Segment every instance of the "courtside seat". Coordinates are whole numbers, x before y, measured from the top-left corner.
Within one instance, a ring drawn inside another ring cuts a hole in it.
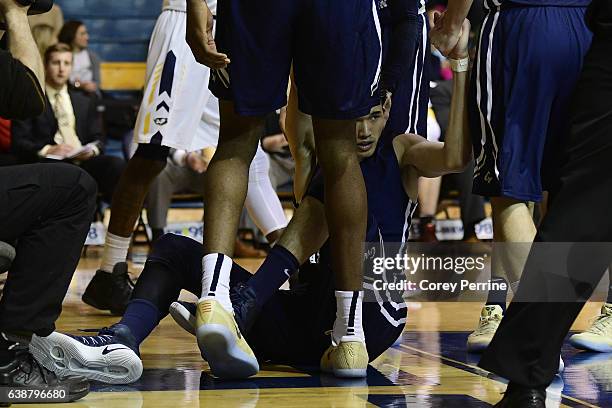
[[[117,16],[125,16],[146,17],[154,19],[159,15],[162,5],[162,0],[124,0],[118,1],[82,0],[56,0],[56,2],[62,9],[64,16],[71,18],[98,16],[103,16],[115,18]]]

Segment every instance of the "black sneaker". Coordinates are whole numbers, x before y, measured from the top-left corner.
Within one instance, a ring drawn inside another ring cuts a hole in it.
[[[260,312],[261,308],[256,299],[256,295],[252,288],[241,282],[230,289],[230,298],[234,311],[235,319],[242,334],[247,335],[249,331],[255,322]]]
[[[87,304],[101,310],[110,310],[111,314],[119,316],[123,314],[131,297],[133,289],[134,283],[129,279],[127,263],[121,262],[115,265],[112,273],[108,273],[99,269],[88,285],[81,299]]]
[[[7,364],[0,367],[0,383],[5,387],[12,387],[42,390],[50,391],[64,389],[66,394],[61,400],[55,402],[71,402],[82,398],[88,394],[90,389],[89,382],[86,378],[79,376],[72,376],[60,378],[56,374],[40,365],[29,352],[27,348],[15,349],[15,357]]]
[[[492,408],[545,408],[546,394],[546,390],[544,389],[529,388],[523,387],[510,383],[507,388],[503,398]]]

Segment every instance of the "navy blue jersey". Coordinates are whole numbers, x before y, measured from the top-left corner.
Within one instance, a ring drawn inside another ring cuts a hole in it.
[[[489,9],[494,9],[498,7],[503,4],[506,5],[534,6],[538,6],[539,7],[543,6],[564,7],[585,7],[589,5],[592,0],[485,0],[485,7]]]

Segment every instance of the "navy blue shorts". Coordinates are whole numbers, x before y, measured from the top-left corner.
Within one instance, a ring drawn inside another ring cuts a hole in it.
[[[219,51],[227,54],[231,61],[227,69],[213,71],[209,87],[218,98],[233,101],[236,113],[248,116],[265,115],[286,105],[288,79],[292,62],[299,96],[299,110],[317,117],[331,119],[351,119],[366,115],[378,100],[376,93],[381,61],[381,48],[380,27],[374,0],[345,0],[339,1],[317,0],[225,0],[218,3],[217,16],[216,46]]]
[[[568,112],[570,99],[581,70],[583,58],[589,48],[592,36],[584,21],[585,7],[532,7],[508,6],[505,2],[503,7],[489,10],[483,22],[477,56],[473,70],[470,93],[470,126],[475,156],[474,193],[486,196],[503,196],[525,201],[542,201],[542,191],[550,188],[555,179],[560,161],[560,148],[569,131]]]
[[[412,133],[427,137],[427,120],[430,84],[428,68],[430,63],[430,44],[428,34],[429,28],[426,15],[420,14],[417,21],[417,32],[415,53],[412,57],[413,63],[406,71],[406,76],[402,79],[393,95],[391,111],[388,120],[381,136],[381,143],[392,141],[395,136],[404,133]]]

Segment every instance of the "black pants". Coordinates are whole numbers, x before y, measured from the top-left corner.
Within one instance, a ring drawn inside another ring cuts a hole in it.
[[[559,183],[553,191],[551,205],[539,229],[522,277],[519,289],[490,345],[479,364],[482,368],[496,373],[520,385],[531,387],[544,387],[550,384],[556,373],[561,346],[572,324],[603,275],[612,255],[608,247],[612,241],[612,220],[610,213],[612,194],[612,53],[612,33],[600,37],[595,29],[595,39],[585,59],[583,70],[573,98],[571,134],[564,148],[566,156],[562,168]],[[542,263],[542,245],[561,242],[570,243],[562,256],[566,258],[567,274],[561,276],[553,265],[557,256],[549,257],[547,262]],[[608,2],[607,22],[612,21],[612,6]]]
[[[98,190],[102,195],[103,199],[108,203],[111,203],[112,197],[121,175],[126,165],[125,161],[117,157],[104,155],[99,155],[81,163],[80,167],[93,177],[97,184]]]
[[[61,305],[78,262],[83,244],[92,219],[95,206],[96,186],[91,177],[77,166],[61,164],[34,164],[0,168],[0,240],[15,244],[17,255],[9,271],[0,305],[0,330],[7,332],[21,332],[47,335],[54,330],[54,323],[61,311]]]

